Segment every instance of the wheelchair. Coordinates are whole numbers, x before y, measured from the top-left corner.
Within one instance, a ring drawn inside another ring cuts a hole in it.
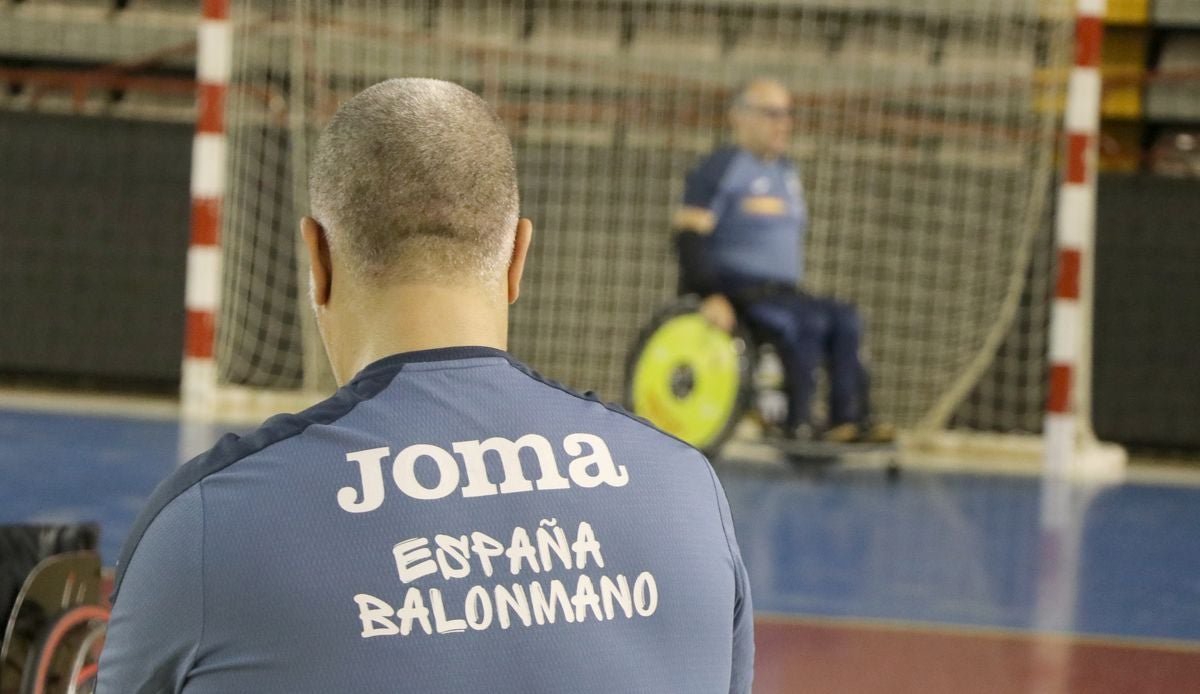
[[[711,325],[699,312],[700,298],[695,295],[686,295],[659,311],[637,337],[628,357],[626,368],[625,408],[709,455],[715,455],[731,435],[753,399],[752,377],[757,360],[754,341],[741,320],[732,334]]]
[[[102,590],[101,563],[97,552],[98,530],[94,525],[37,526],[31,525],[0,525],[0,615],[4,625],[3,638],[0,642],[0,694],[89,694],[94,690],[98,660],[105,636],[109,612]]]
[[[696,294],[685,294],[656,313],[636,339],[626,362],[624,407],[663,430],[692,445],[711,458],[716,456],[745,419],[751,420],[763,434],[763,440],[795,463],[839,462],[850,455],[884,453],[889,477],[899,471],[895,444],[841,443],[791,440],[771,432],[779,431],[787,413],[784,366],[773,343],[774,336],[741,318],[731,333],[711,325],[699,312],[701,300]]]

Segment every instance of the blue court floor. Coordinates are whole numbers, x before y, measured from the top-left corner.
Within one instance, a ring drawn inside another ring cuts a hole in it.
[[[909,467],[894,482],[876,469],[828,468],[818,471],[724,460],[715,464],[728,495],[760,622],[757,691],[1022,692],[1200,692],[1200,476],[1167,482],[1134,482],[1105,487],[1051,487],[1035,476],[954,472]],[[176,420],[0,410],[0,523],[97,521],[101,524],[103,562],[111,565],[139,509],[155,486],[184,456],[214,441],[225,429],[184,428]]]

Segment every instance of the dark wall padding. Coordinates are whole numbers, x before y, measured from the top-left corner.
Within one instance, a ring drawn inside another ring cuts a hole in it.
[[[182,353],[185,269],[190,217],[189,185],[192,126],[77,116],[0,112],[0,309],[0,374],[29,373],[143,381],[178,381]]]
[[[1131,445],[1200,450],[1200,180],[1172,179],[1147,175],[1126,176],[1108,175],[1100,179],[1096,258],[1093,419],[1100,438]]]

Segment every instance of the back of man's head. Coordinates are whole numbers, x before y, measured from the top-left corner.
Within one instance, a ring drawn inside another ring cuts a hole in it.
[[[519,204],[515,165],[511,144],[498,116],[483,100],[459,85],[437,79],[390,79],[366,89],[342,104],[320,137],[310,169],[309,188],[312,216],[326,229],[332,251],[343,259],[356,279],[375,286],[396,282],[457,282],[473,280],[488,283],[500,281],[511,256]]]

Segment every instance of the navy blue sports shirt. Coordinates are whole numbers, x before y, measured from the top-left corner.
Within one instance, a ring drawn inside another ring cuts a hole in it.
[[[786,159],[764,161],[745,149],[727,146],[717,150],[697,165],[686,178],[683,202],[686,206],[709,209],[715,217],[715,227],[705,239],[706,249],[714,264],[719,279],[725,284],[764,281],[798,284],[802,278],[804,239],[807,223],[807,211],[799,177],[794,167]]]
[[[99,694],[289,692],[687,693],[750,692],[754,648],[751,599],[724,492],[705,458],[696,450],[616,408],[544,380],[502,351],[481,347],[458,347],[392,355],[368,366],[330,399],[300,414],[276,416],[247,437],[226,436],[210,451],[183,466],[159,487],[135,526],[119,561],[113,615],[99,669]]]

